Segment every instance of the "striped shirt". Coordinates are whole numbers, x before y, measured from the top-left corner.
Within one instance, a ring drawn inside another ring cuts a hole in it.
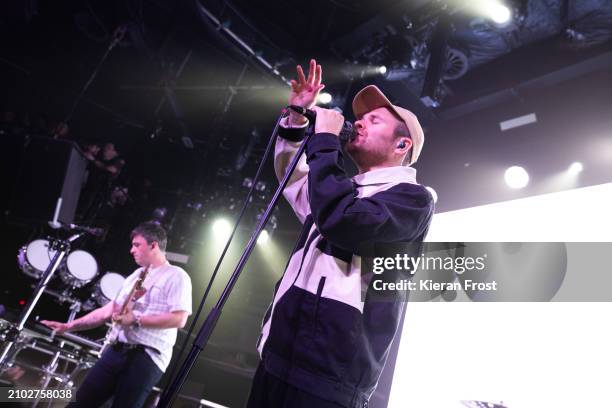
[[[134,302],[133,310],[134,316],[142,316],[179,311],[185,311],[192,314],[192,290],[190,277],[182,268],[166,263],[150,269],[143,283],[143,288],[147,290],[144,295]],[[171,361],[173,347],[177,337],[177,328],[164,329],[124,326],[117,325],[111,333],[111,338],[116,338],[119,342],[141,344],[156,350],[146,349],[146,351],[163,373]],[[141,272],[143,268],[139,268],[127,277],[115,301],[119,306],[123,304]]]

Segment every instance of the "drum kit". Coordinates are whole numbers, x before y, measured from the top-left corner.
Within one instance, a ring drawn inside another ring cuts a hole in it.
[[[60,303],[69,303],[70,314],[67,320],[72,321],[81,310],[89,311],[102,306],[115,299],[126,279],[120,274],[115,272],[107,272],[99,278],[99,266],[93,255],[82,249],[71,249],[71,244],[84,234],[80,232],[67,240],[37,239],[26,244],[18,250],[17,259],[18,267],[23,273],[36,281],[33,294],[21,313],[18,321],[13,323],[0,319],[0,344],[2,348],[0,355],[0,373],[15,366],[41,372],[40,386],[46,387],[53,379],[62,387],[72,387],[77,374],[95,363],[102,345],[101,342],[70,333],[57,335],[49,329],[39,324],[31,323],[26,327],[27,320],[42,294],[48,294]],[[50,361],[40,367],[16,358],[24,350],[31,350],[51,356]],[[58,368],[61,362],[65,362],[64,371],[60,373]],[[72,371],[66,372],[67,364],[72,364]],[[56,277],[51,288],[48,284]]]
[[[81,249],[71,251],[59,266],[58,271],[59,277],[65,288],[58,297],[58,292],[47,290],[46,292],[64,301],[75,301],[69,294],[85,286],[94,280],[99,274],[98,264],[93,255],[86,251]],[[35,279],[40,279],[56,253],[56,249],[50,248],[50,242],[46,239],[37,239],[19,248],[17,259],[20,270],[27,275]],[[106,272],[100,279],[96,281],[90,291],[90,298],[82,304],[82,310],[91,310],[97,307],[103,306],[115,298],[122,286],[125,278],[116,272]]]

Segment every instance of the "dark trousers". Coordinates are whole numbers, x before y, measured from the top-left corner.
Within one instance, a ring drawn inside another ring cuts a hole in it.
[[[265,370],[261,362],[257,369],[253,380],[248,402],[247,403],[247,408],[342,408],[342,406],[335,403],[324,400],[310,393],[301,390],[279,379]],[[316,389],[311,391],[316,393]]]
[[[140,408],[144,403],[152,388],[159,380],[163,373],[152,360],[143,348],[127,350],[119,350],[109,346],[98,361],[88,373],[84,381],[79,388],[76,394],[76,401],[67,406],[74,408],[91,408],[98,407],[105,403],[110,397],[114,397],[112,408]]]

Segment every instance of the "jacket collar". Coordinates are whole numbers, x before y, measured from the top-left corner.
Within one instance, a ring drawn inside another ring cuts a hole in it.
[[[405,166],[397,166],[393,167],[388,167],[374,170],[354,176],[353,180],[356,184],[361,186],[368,185],[392,183],[406,183],[417,184],[416,177],[416,168]]]

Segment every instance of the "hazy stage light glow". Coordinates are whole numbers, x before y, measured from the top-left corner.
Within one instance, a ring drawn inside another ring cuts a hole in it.
[[[523,167],[517,166],[512,166],[505,171],[504,177],[506,184],[510,187],[515,189],[519,189],[524,187],[528,184],[529,180],[529,176],[527,172]]]
[[[490,17],[495,23],[499,24],[503,24],[509,21],[511,17],[511,13],[507,6],[500,4],[493,3],[489,6],[487,11]]]
[[[216,239],[223,241],[227,240],[231,233],[232,228],[230,222],[223,218],[221,218],[214,221],[212,228]]]
[[[331,103],[333,99],[331,94],[326,92],[323,92],[319,94],[318,98],[318,102],[322,104],[327,104]]]
[[[571,164],[568,169],[568,173],[571,175],[576,175],[582,172],[583,171],[583,167],[582,163],[578,162],[575,162]]]
[[[259,234],[259,236],[257,240],[257,244],[261,245],[265,245],[269,241],[270,237],[268,231],[264,230]]]
[[[472,0],[471,2],[467,3],[466,8],[471,9],[472,11],[485,16],[493,21],[494,23],[502,25],[507,23],[511,20],[512,16],[511,10],[504,4],[497,0]]]

